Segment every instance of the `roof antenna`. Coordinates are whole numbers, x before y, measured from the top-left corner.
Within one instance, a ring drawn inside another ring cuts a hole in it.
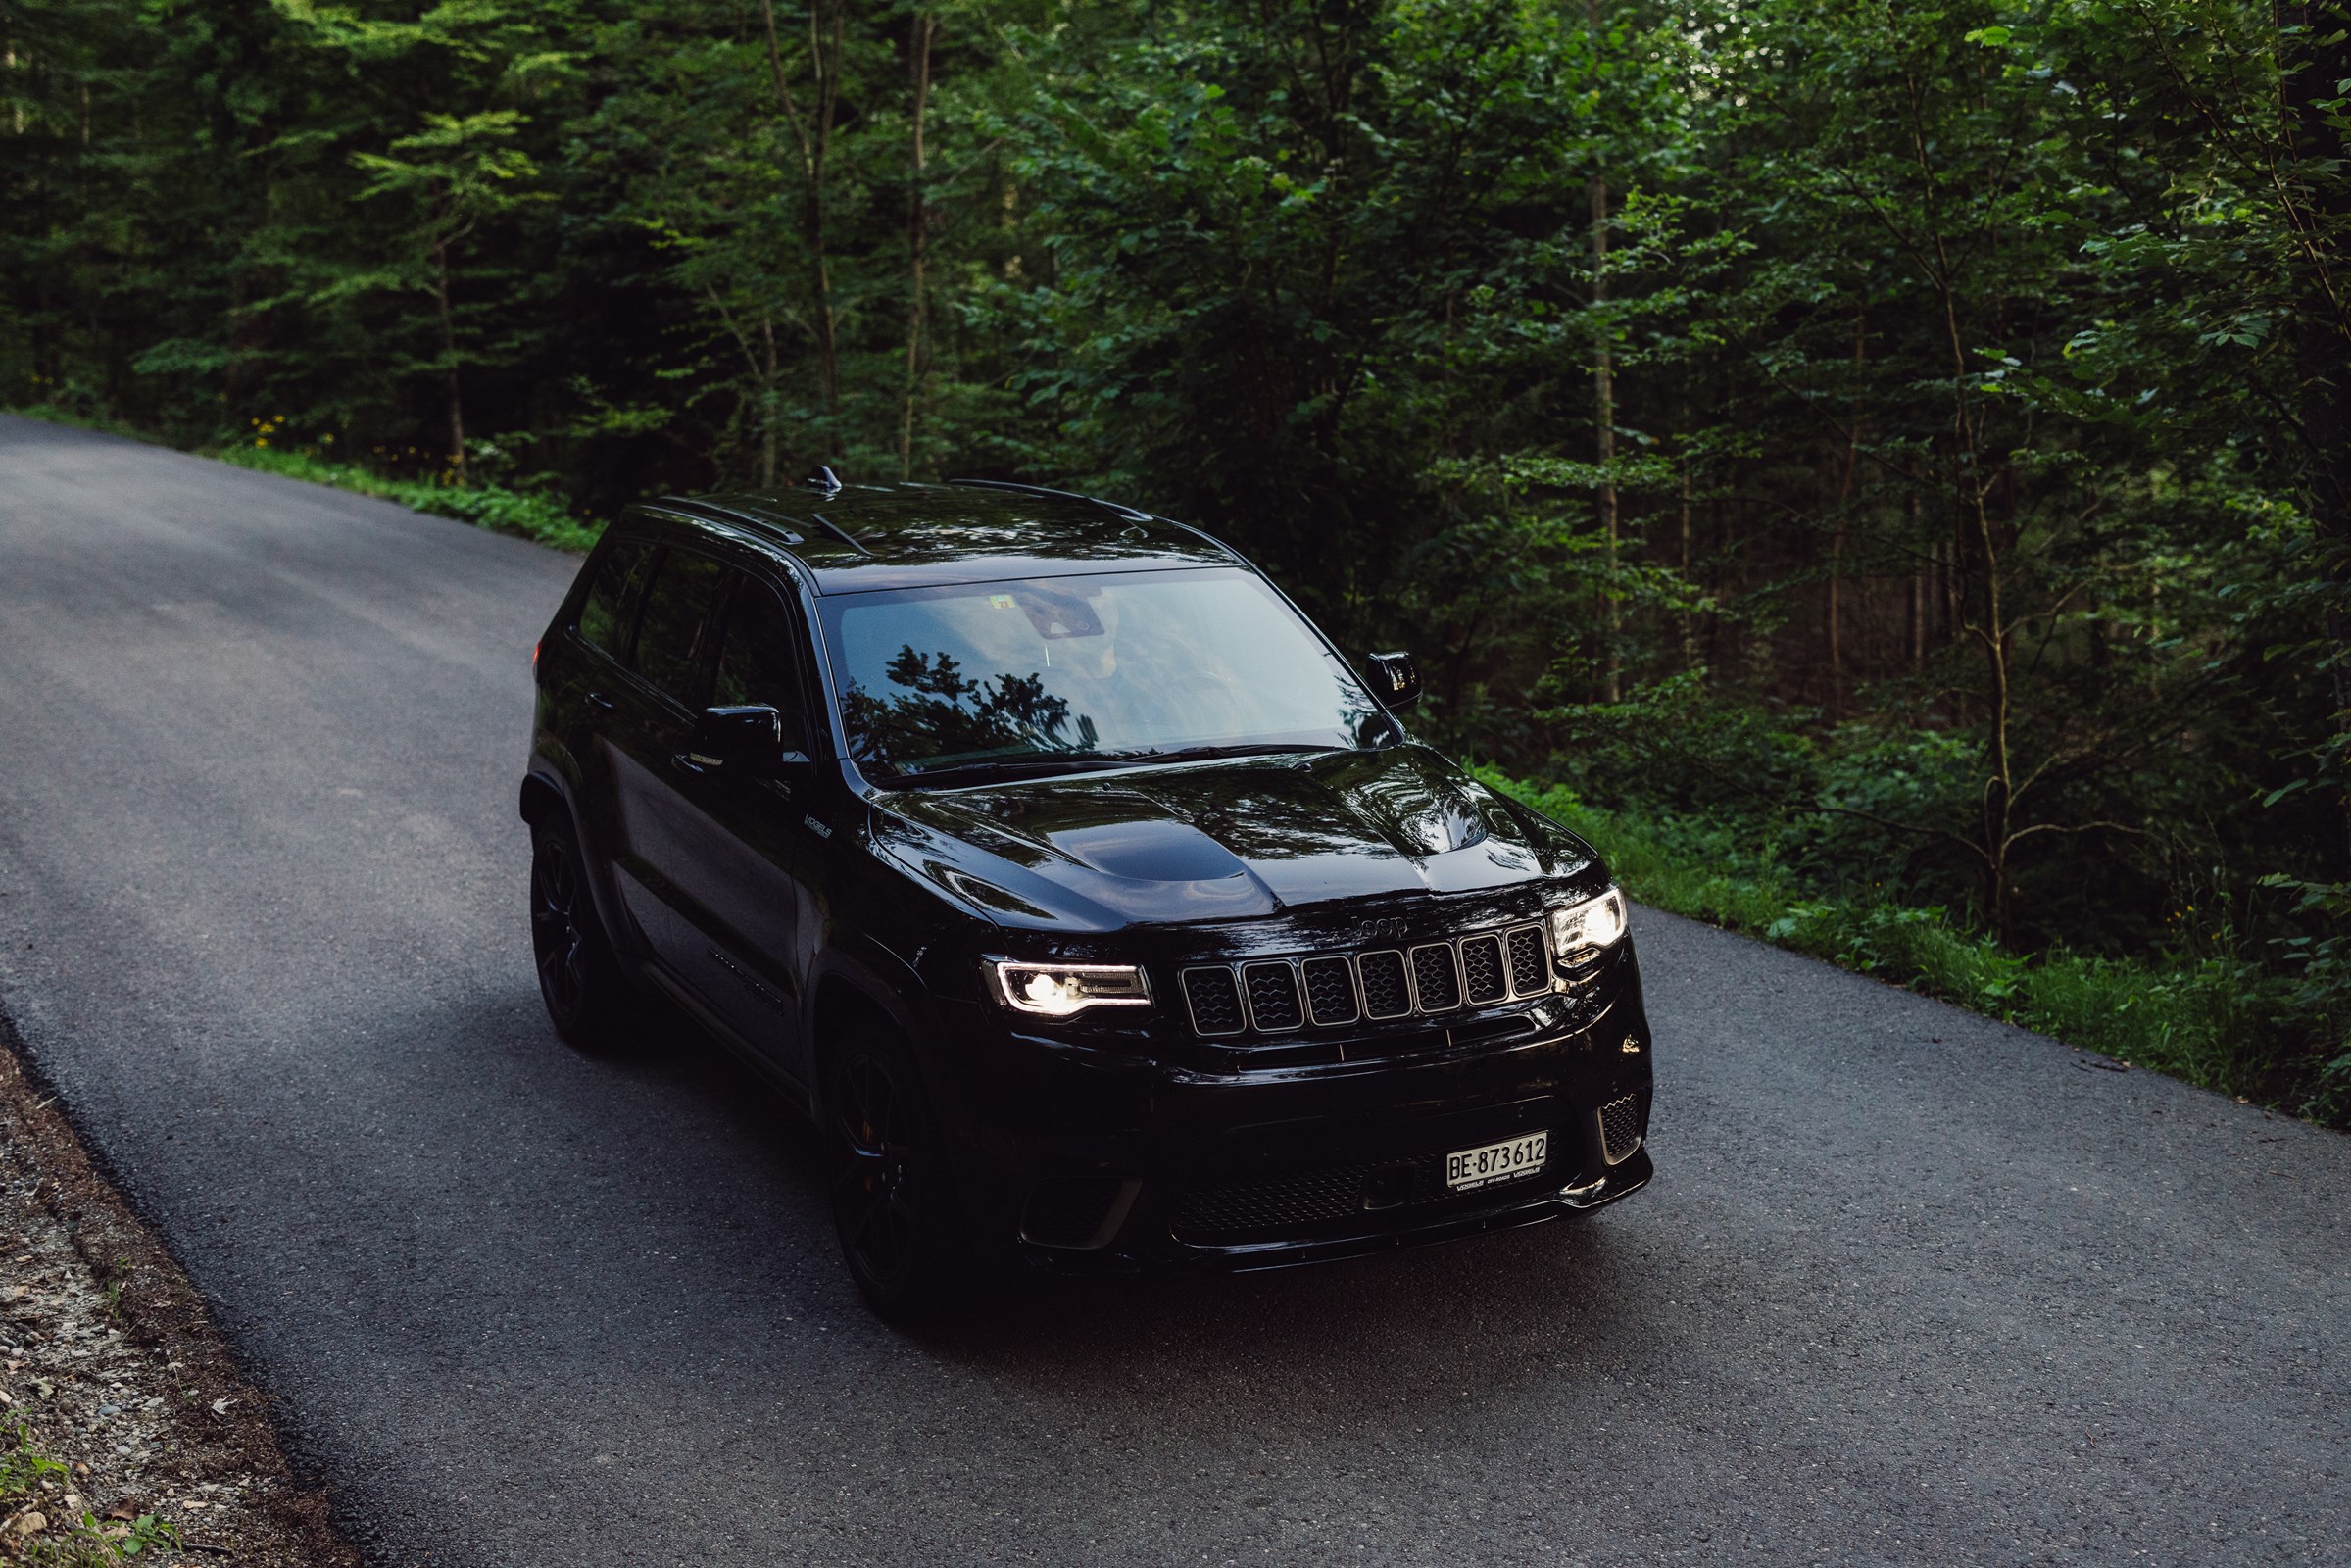
[[[838,492],[844,487],[843,482],[829,466],[820,465],[805,482],[807,486],[829,496]]]

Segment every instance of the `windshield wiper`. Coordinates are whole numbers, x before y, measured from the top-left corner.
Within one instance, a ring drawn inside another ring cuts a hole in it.
[[[875,781],[885,788],[900,789],[932,786],[955,786],[1000,779],[1012,779],[1217,759],[1304,753],[1319,754],[1347,751],[1355,748],[1318,744],[1255,744],[1216,745],[977,760],[901,773]]]
[[[1127,765],[1124,761],[1101,755],[981,760],[901,773],[877,780],[883,787],[897,789],[937,785],[965,784],[994,779],[1025,778],[1045,775],[1098,770]]]
[[[1207,745],[1167,749],[1146,749],[1110,754],[1124,763],[1146,762],[1160,763],[1230,758],[1306,753],[1318,754],[1353,750],[1347,747],[1319,744],[1287,744],[1253,743],[1230,745]]]

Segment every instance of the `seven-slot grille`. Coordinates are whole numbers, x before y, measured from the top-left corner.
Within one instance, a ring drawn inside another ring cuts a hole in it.
[[[1542,994],[1549,989],[1550,967],[1541,925],[1531,923],[1501,931],[1399,949],[1187,967],[1180,977],[1196,1033],[1207,1037],[1288,1032],[1455,1011],[1465,1005],[1484,1006]]]

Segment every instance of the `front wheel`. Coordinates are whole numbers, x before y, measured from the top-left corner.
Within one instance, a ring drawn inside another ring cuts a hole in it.
[[[845,1261],[867,1304],[885,1320],[906,1324],[935,1314],[960,1262],[954,1199],[929,1101],[912,1054],[897,1037],[876,1027],[862,1031],[839,1052],[828,1077],[826,1115],[833,1156],[831,1202]]]
[[[576,844],[563,825],[544,825],[535,829],[530,884],[531,928],[534,962],[545,1006],[559,1034],[575,1049],[592,1054],[610,1053],[623,1046],[633,1014],[634,995],[597,913]]]

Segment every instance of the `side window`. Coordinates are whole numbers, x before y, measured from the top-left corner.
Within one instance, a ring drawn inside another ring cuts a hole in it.
[[[681,704],[692,706],[698,640],[725,569],[714,559],[672,548],[663,554],[645,602],[636,642],[635,666],[646,679]]]
[[[578,629],[584,640],[615,658],[624,658],[629,612],[644,581],[655,551],[648,542],[617,542],[601,563],[578,618]]]
[[[767,585],[744,578],[731,600],[710,701],[711,706],[767,705],[779,710],[788,746],[805,750],[807,733],[798,653],[801,642],[798,620]]]

